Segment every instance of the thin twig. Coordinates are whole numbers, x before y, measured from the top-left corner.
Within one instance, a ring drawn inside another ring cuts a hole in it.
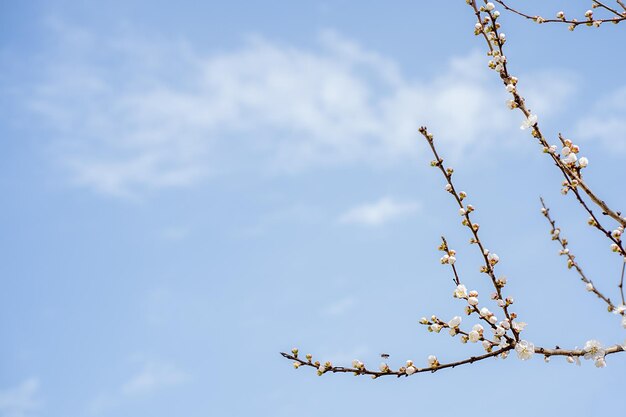
[[[626,301],[624,301],[624,272],[626,269],[626,258],[624,258],[624,262],[622,262],[622,276],[619,281],[619,285],[618,286],[620,294],[622,297],[622,305],[626,305]]]
[[[495,275],[494,267],[489,260],[487,252],[478,234],[479,225],[472,222],[470,214],[473,210],[463,204],[463,200],[457,191],[452,180],[452,176],[453,170],[445,168],[443,160],[439,155],[434,144],[434,136],[428,132],[427,127],[420,127],[419,131],[427,141],[435,158],[433,165],[439,168],[447,181],[450,194],[454,197],[460,208],[464,210],[463,213],[464,220],[463,224],[469,229],[473,236],[472,243],[477,244],[484,261],[484,266],[482,269],[491,279],[492,284],[497,294],[498,299],[503,299],[502,294],[501,287]],[[509,312],[506,303],[502,308],[506,318],[512,323],[513,317]],[[511,327],[515,340],[519,340],[518,332],[512,327]]]
[[[593,0],[593,3],[597,4],[599,8],[600,7],[603,8],[619,17],[623,17],[622,13],[621,13],[599,1],[595,0]]]
[[[543,354],[546,356],[568,356],[577,357],[584,356],[587,352],[583,349],[564,349],[558,348],[552,349],[540,347],[535,347],[535,353]],[[608,348],[604,349],[605,355],[607,355],[626,351],[623,345],[614,345]]]
[[[608,306],[610,311],[614,311],[615,307],[608,297],[604,296],[596,287],[594,283],[587,277],[580,266],[575,260],[575,256],[573,255],[568,247],[568,241],[564,238],[560,232],[560,228],[557,228],[555,220],[553,220],[549,213],[550,209],[546,205],[542,197],[540,200],[543,208],[542,213],[551,226],[551,231],[552,239],[558,241],[562,248],[561,254],[567,255],[568,261],[568,269],[575,269],[583,282],[592,285],[589,291],[593,292],[596,296],[604,301]]]
[[[490,322],[488,318],[481,315],[478,306],[474,306],[467,304],[472,310],[473,312],[477,313],[479,318],[487,323],[494,331],[497,327],[497,325]],[[461,284],[460,278],[458,272],[456,268],[455,263],[451,263],[450,265],[454,275],[453,281],[457,286]],[[449,247],[447,241],[444,236],[442,236],[443,246],[443,250],[450,256],[454,256]],[[505,334],[503,335],[509,344],[515,342],[509,335]],[[437,323],[445,327],[449,327],[446,322],[441,322]],[[425,324],[433,324],[428,322]]]
[[[594,22],[597,22],[596,25],[604,23],[618,23],[626,19],[626,14],[618,12],[612,9],[607,9],[614,12],[618,16],[613,18],[597,19],[589,19],[581,20],[560,18],[554,19],[545,19],[540,16],[527,14],[516,9],[510,6],[502,0],[493,0],[509,11],[527,19],[540,23],[563,23],[568,24],[574,28],[580,25],[589,26],[593,26]],[[621,5],[621,2],[617,2]]]
[[[511,350],[514,346],[508,346],[504,348],[478,356],[473,356],[463,360],[438,365],[434,367],[416,368],[415,373],[420,373],[429,372],[433,373],[440,370],[469,364],[489,358],[498,356]],[[386,372],[370,370],[364,367],[360,369],[337,366],[332,366],[324,371],[326,373],[330,372],[335,373],[353,373],[356,375],[369,375],[375,378],[386,376],[409,376],[402,367],[397,371],[390,370]],[[305,361],[291,354],[280,352],[282,356],[296,362],[301,366],[307,366],[319,369],[321,364],[318,362]]]

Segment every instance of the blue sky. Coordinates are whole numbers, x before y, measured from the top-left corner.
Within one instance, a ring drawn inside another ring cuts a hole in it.
[[[422,365],[430,353],[449,361],[480,353],[480,346],[464,345],[444,334],[429,334],[417,323],[421,316],[453,317],[464,308],[453,298],[450,271],[439,264],[439,236],[444,235],[458,252],[458,264],[469,287],[489,291],[477,269],[480,261],[436,170],[416,127],[428,124],[457,173],[457,184],[469,194],[487,246],[498,253],[518,315],[528,323],[526,338],[541,346],[575,347],[594,337],[607,345],[624,341],[626,333],[564,265],[539,210],[538,196],[544,196],[584,269],[614,299],[620,264],[601,237],[587,226],[584,211],[559,193],[561,180],[528,133],[518,129],[522,116],[505,109],[506,94],[496,74],[487,69],[483,42],[473,36],[474,16],[464,2],[345,2],[176,2],[0,2],[0,190],[3,196],[0,275],[4,284],[0,296],[0,416],[267,416],[471,414],[504,410],[510,416],[559,414],[586,416],[621,412],[624,357],[610,356],[607,369],[570,366],[563,360],[521,362],[514,357],[400,380],[376,380],[295,370],[277,354],[296,346],[320,359],[346,364],[357,358],[376,367],[382,350],[391,354],[390,365],[398,367],[408,358]],[[589,159],[588,182],[616,208],[626,204],[619,180],[626,155],[626,59],[619,49],[626,39],[621,25],[568,32],[565,26],[539,26],[504,14],[510,70],[520,78],[520,90],[554,143],[558,131],[575,140]],[[547,16],[561,9],[558,2],[529,1],[525,7]],[[568,13],[587,10],[587,2],[568,2]]]

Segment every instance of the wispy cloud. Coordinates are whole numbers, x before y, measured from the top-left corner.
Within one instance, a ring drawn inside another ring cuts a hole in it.
[[[322,314],[328,316],[339,316],[345,313],[353,307],[356,303],[356,299],[352,296],[348,296],[337,300],[333,302],[327,306],[322,310]]]
[[[39,402],[37,398],[40,384],[38,378],[31,378],[14,387],[0,391],[0,412],[3,417],[25,417],[29,416],[39,408]]]
[[[590,113],[581,119],[577,125],[575,131],[575,137],[586,140],[597,141],[613,152],[626,152],[626,137],[623,132],[626,132],[626,85],[615,90],[606,96],[601,98],[595,106],[591,109]]]
[[[99,37],[55,23],[59,45],[44,81],[28,95],[30,108],[46,121],[56,136],[53,146],[74,183],[110,195],[131,196],[166,187],[190,186],[204,179],[227,171],[258,169],[274,172],[304,170],[322,165],[387,164],[415,157],[420,148],[415,134],[419,124],[429,124],[456,157],[467,151],[478,152],[500,133],[519,123],[503,106],[505,95],[485,70],[485,57],[477,52],[439,64],[439,76],[425,79],[406,77],[393,58],[374,52],[329,30],[321,33],[317,47],[305,49],[255,36],[238,49],[209,55],[196,52],[188,43],[144,42],[132,36]],[[565,95],[567,88],[562,87],[556,93]]]
[[[398,202],[389,197],[385,197],[373,203],[368,203],[356,206],[348,210],[340,216],[339,221],[342,223],[351,223],[372,226],[378,226],[414,212],[419,209],[419,204],[415,202]]]
[[[121,391],[124,395],[131,396],[147,394],[151,393],[163,387],[177,385],[188,379],[187,375],[181,370],[170,364],[155,362],[149,362],[144,365],[143,369],[134,375],[121,386]]]
[[[184,383],[189,379],[188,374],[173,364],[160,361],[145,361],[140,369],[119,385],[119,387],[107,392],[101,392],[90,401],[88,405],[88,411],[92,414],[98,414],[121,405],[126,401],[136,398],[144,397]]]

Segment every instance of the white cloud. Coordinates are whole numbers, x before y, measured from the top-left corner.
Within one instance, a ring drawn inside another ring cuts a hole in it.
[[[305,49],[256,37],[238,49],[209,55],[198,53],[185,43],[143,42],[129,36],[100,38],[56,23],[59,43],[46,80],[30,94],[29,107],[46,120],[56,137],[53,146],[76,184],[107,194],[130,196],[165,187],[189,186],[214,175],[235,170],[263,170],[277,173],[330,165],[363,163],[380,165],[414,160],[423,147],[416,132],[419,124],[429,124],[452,159],[468,152],[479,152],[504,131],[514,130],[520,122],[503,106],[506,96],[495,77],[486,70],[485,56],[477,52],[445,62],[431,63],[441,68],[437,77],[425,79],[406,77],[393,58],[378,54],[332,32],[322,32],[317,47]],[[547,109],[555,98],[534,97]],[[568,88],[551,89],[551,93],[564,95]]]
[[[156,362],[149,362],[144,365],[143,369],[133,376],[121,386],[121,391],[124,395],[131,396],[147,394],[151,393],[163,387],[177,385],[183,382],[188,378],[186,374],[175,366],[168,364]]]
[[[352,308],[356,303],[355,297],[348,296],[343,298],[339,299],[332,303],[327,306],[322,311],[323,315],[329,316],[333,316],[333,317],[342,315]]]
[[[159,361],[143,361],[142,368],[137,372],[125,381],[117,388],[107,392],[101,392],[90,400],[88,407],[89,413],[96,415],[117,407],[133,399],[148,396],[157,392],[162,391],[169,387],[177,386],[187,381],[190,377],[183,371],[172,364]]]
[[[39,380],[36,378],[31,378],[26,380],[17,386],[4,390],[0,391],[0,412],[3,417],[25,417],[30,415],[39,408],[39,402],[36,397],[39,391]]]
[[[419,204],[415,202],[408,202],[402,203],[388,197],[384,197],[376,202],[363,204],[350,209],[340,216],[339,222],[344,223],[352,223],[373,226],[378,226],[414,212],[419,208]]]
[[[626,85],[615,90],[610,94],[600,99],[587,115],[580,120],[575,129],[575,137],[585,140],[596,141],[598,142],[613,152],[626,152]]]

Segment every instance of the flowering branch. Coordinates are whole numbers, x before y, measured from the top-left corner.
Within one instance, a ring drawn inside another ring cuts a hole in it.
[[[555,222],[550,215],[549,210],[550,210],[545,204],[543,198],[540,198],[542,206],[541,212],[550,224],[551,228],[550,232],[553,240],[559,241],[561,248],[559,255],[567,257],[567,265],[568,269],[573,269],[577,271],[581,279],[586,285],[587,291],[594,293],[599,298],[603,300],[607,304],[609,312],[616,310],[616,309],[610,299],[602,294],[596,287],[590,279],[588,279],[580,266],[575,260],[575,256],[573,255],[568,247],[568,240],[562,236],[560,228],[557,227]]]
[[[447,182],[445,190],[453,196],[459,206],[459,213],[463,218],[462,225],[467,227],[473,235],[469,242],[478,246],[484,261],[484,265],[480,267],[480,271],[488,275],[496,292],[496,296],[494,299],[498,300],[499,306],[503,311],[507,320],[511,322],[514,317],[508,312],[508,306],[512,303],[512,299],[503,300],[501,289],[506,285],[506,278],[497,278],[495,274],[494,267],[499,261],[498,255],[486,249],[480,239],[478,232],[480,227],[478,223],[472,222],[471,213],[475,210],[474,206],[470,204],[466,205],[462,201],[468,196],[464,191],[458,192],[454,186],[452,178],[454,171],[452,168],[445,168],[443,159],[439,155],[435,147],[433,134],[429,133],[426,127],[420,127],[419,132],[426,139],[436,160],[431,161],[431,166],[438,167],[441,172],[444,176]],[[519,339],[518,333],[513,327],[512,331],[515,339]],[[448,263],[444,256],[441,263]],[[447,245],[444,239],[445,248],[441,250],[447,250]]]
[[[554,144],[550,146],[539,128],[538,117],[530,112],[526,106],[524,98],[518,92],[518,78],[509,74],[506,57],[503,50],[506,39],[505,33],[499,32],[500,26],[497,20],[500,15],[492,2],[486,2],[485,6],[478,7],[475,0],[468,0],[475,13],[478,21],[475,26],[475,35],[481,34],[488,44],[489,50],[488,54],[493,58],[489,63],[490,68],[498,72],[508,92],[514,97],[507,103],[511,109],[519,108],[526,118],[521,127],[522,129],[531,128],[533,137],[537,138],[545,153],[548,154],[562,173],[565,179],[561,193],[567,194],[570,190],[577,200],[590,216],[588,223],[602,232],[611,242],[611,250],[617,253],[626,260],[626,251],[622,243],[621,237],[626,226],[626,218],[622,217],[620,212],[610,209],[606,203],[597,196],[583,180],[581,171],[589,165],[586,157],[577,158],[580,148],[559,134],[559,138],[563,147],[560,155],[556,152],[557,148]],[[618,227],[611,232],[602,226],[579,192],[579,188],[583,190],[593,203],[601,208],[603,214],[610,217],[618,223]],[[623,300],[623,279],[620,278],[619,289]]]
[[[625,12],[621,13],[614,9],[599,1],[592,1],[592,9],[599,8],[603,8],[616,16],[615,17],[609,18],[594,19],[594,12],[590,9],[585,12],[585,17],[583,20],[573,19],[567,19],[563,11],[556,12],[556,19],[546,19],[538,15],[530,15],[522,12],[510,6],[502,0],[493,0],[505,9],[515,14],[540,24],[547,23],[562,23],[569,24],[569,30],[573,31],[579,25],[599,27],[604,23],[610,22],[616,24],[624,20],[626,20],[626,7],[621,0],[617,0],[617,2],[625,11]]]
[[[319,376],[328,373],[352,373],[356,375],[369,375],[373,378],[392,375],[397,377],[436,371],[472,363],[493,357],[506,358],[513,348],[521,360],[528,360],[536,353],[544,356],[546,362],[553,356],[565,356],[569,363],[580,363],[580,357],[593,360],[597,368],[606,366],[605,355],[626,351],[626,342],[605,348],[597,340],[588,340],[582,349],[563,349],[557,346],[553,349],[537,346],[519,337],[527,323],[516,321],[517,314],[508,310],[514,298],[503,296],[503,289],[506,284],[506,277],[496,277],[495,267],[499,260],[498,255],[486,249],[479,235],[480,225],[472,221],[473,206],[464,202],[468,194],[457,190],[453,181],[454,169],[446,167],[435,146],[434,137],[426,127],[419,127],[419,133],[426,139],[434,157],[430,166],[438,168],[446,180],[445,191],[451,194],[458,205],[462,223],[471,233],[470,244],[476,245],[484,260],[479,270],[488,276],[495,291],[491,296],[505,316],[500,322],[487,307],[479,307],[479,294],[476,290],[469,291],[462,282],[456,267],[456,251],[450,247],[444,236],[438,249],[444,252],[440,263],[450,265],[453,275],[454,288],[453,297],[466,300],[465,313],[469,316],[475,314],[491,328],[494,336],[486,338],[484,326],[476,324],[469,330],[462,330],[460,315],[445,321],[434,315],[429,319],[423,317],[419,323],[426,326],[428,331],[438,333],[446,328],[451,337],[459,336],[462,343],[481,343],[486,353],[454,362],[440,363],[435,355],[430,355],[427,361],[428,367],[416,367],[411,359],[405,365],[393,371],[384,361],[377,370],[369,369],[360,360],[354,360],[351,367],[334,366],[331,362],[314,361],[311,353],[305,356],[306,360],[299,358],[297,347],[290,353],[280,353],[284,357],[293,361],[296,369],[303,366],[316,368]],[[611,250],[622,257],[623,263],[619,286],[622,302],[621,306],[615,306],[610,299],[598,290],[576,261],[547,207],[541,198],[542,212],[551,226],[552,239],[558,241],[561,246],[560,255],[566,256],[569,269],[575,269],[588,290],[606,303],[609,311],[622,315],[622,326],[626,328],[626,304],[624,300],[623,286],[626,267],[626,253],[621,237],[626,226],[626,218],[621,216],[621,212],[613,210],[591,190],[582,178],[582,170],[589,165],[586,157],[578,157],[579,147],[559,134],[562,147],[559,155],[556,145],[550,145],[540,130],[537,117],[526,107],[524,98],[518,93],[518,79],[509,74],[503,48],[506,38],[497,20],[500,15],[493,3],[485,1],[485,5],[478,7],[476,0],[465,0],[473,9],[477,19],[474,34],[483,36],[487,43],[490,68],[498,72],[507,90],[513,97],[507,104],[512,109],[518,108],[526,116],[521,129],[530,128],[533,136],[564,176],[562,194],[572,193],[577,201],[590,216],[588,223],[597,229],[611,241]],[[602,226],[582,194],[601,209],[603,214],[617,223],[617,227],[612,231]],[[594,1],[594,8],[600,8],[619,16],[609,20],[616,23],[626,19],[626,7],[621,0],[616,1],[625,11],[621,13],[601,1]],[[572,24],[571,28],[583,23],[596,26],[607,20],[593,20],[593,11],[587,11],[587,22],[567,21],[561,11],[557,15],[558,21]],[[494,0],[506,9],[528,18],[532,18],[511,8],[502,1]],[[539,23],[551,21],[538,17],[531,17]]]
[[[281,356],[294,361],[294,368],[298,369],[301,365],[316,368],[319,376],[328,372],[337,373],[353,373],[357,376],[362,375],[369,375],[374,379],[384,376],[389,376],[406,377],[418,373],[429,372],[433,373],[439,370],[470,364],[492,357],[496,357],[506,353],[514,347],[511,346],[504,348],[478,356],[473,356],[463,360],[441,364],[437,360],[433,355],[429,356],[429,367],[419,368],[414,365],[413,361],[409,360],[406,362],[406,366],[400,367],[397,371],[393,371],[384,363],[380,365],[380,371],[368,370],[363,363],[357,360],[353,361],[352,367],[333,366],[331,362],[326,362],[322,364],[318,361],[312,362],[312,357],[310,354],[306,355],[306,361],[298,358],[298,349],[293,349],[291,354],[281,352]]]
[[[524,129],[531,128],[533,137],[537,138],[544,152],[550,156],[567,181],[567,188],[578,194],[577,188],[580,187],[589,197],[592,201],[602,209],[604,215],[610,216],[622,226],[626,228],[626,218],[622,217],[619,212],[613,210],[590,189],[582,179],[581,170],[589,165],[587,158],[578,158],[579,147],[568,140],[562,139],[563,144],[562,157],[557,153],[555,145],[549,145],[539,127],[537,116],[526,107],[524,98],[520,95],[517,88],[518,78],[510,75],[507,66],[507,60],[503,48],[506,41],[505,34],[499,32],[500,24],[496,21],[501,14],[494,10],[495,6],[489,2],[484,6],[478,7],[475,0],[468,0],[471,7],[473,8],[478,21],[475,26],[475,34],[482,34],[489,48],[488,54],[493,58],[489,63],[490,68],[498,72],[506,89],[514,98],[507,103],[511,109],[520,108],[526,119],[520,128]],[[626,253],[620,245],[620,253],[626,257]]]

